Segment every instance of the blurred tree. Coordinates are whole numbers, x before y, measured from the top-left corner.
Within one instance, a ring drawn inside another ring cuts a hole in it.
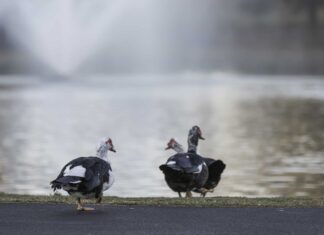
[[[1,27],[1,24],[0,27],[0,51],[7,49],[8,49],[9,45],[8,46],[8,41],[6,33],[4,27]]]
[[[307,15],[308,21],[308,26],[309,24],[310,29],[315,30],[318,28],[319,22],[319,9],[324,6],[324,1],[316,0],[284,0],[287,5],[291,6],[294,10],[299,11],[305,11]]]
[[[241,10],[249,12],[254,14],[261,15],[270,11],[276,6],[276,1],[269,1],[251,0],[246,0],[242,1],[239,1],[239,6]]]

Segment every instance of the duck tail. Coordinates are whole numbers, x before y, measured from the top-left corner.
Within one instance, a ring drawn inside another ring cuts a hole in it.
[[[65,186],[68,185],[75,184],[73,185],[80,183],[81,181],[81,177],[71,176],[65,176],[56,179],[50,182],[51,187],[55,192],[58,189],[60,189]]]
[[[226,167],[226,166],[223,161],[219,160],[217,160],[208,166],[209,170],[210,175],[211,173],[210,177],[220,177]]]
[[[61,189],[62,187],[61,183],[57,182],[59,181],[54,180],[50,182],[51,188],[52,188],[54,192],[58,189]]]

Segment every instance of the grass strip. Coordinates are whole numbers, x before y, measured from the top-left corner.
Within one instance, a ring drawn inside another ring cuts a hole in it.
[[[157,206],[172,206],[195,207],[287,207],[291,208],[324,207],[324,197],[285,197],[263,198],[230,197],[208,197],[204,198],[200,197],[188,198],[174,198],[156,197],[134,198],[128,198],[105,196],[102,201],[103,204],[118,205],[134,205]],[[74,198],[68,196],[56,195],[43,196],[37,195],[24,195],[0,193],[0,203],[63,203],[74,204],[75,202]],[[95,200],[85,200],[85,203],[93,204]]]

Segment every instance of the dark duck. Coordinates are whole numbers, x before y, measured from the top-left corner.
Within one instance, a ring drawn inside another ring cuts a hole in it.
[[[206,182],[203,186],[202,188],[192,190],[195,192],[201,193],[201,194],[204,198],[208,192],[214,192],[215,187],[218,185],[221,179],[221,175],[223,172],[226,166],[221,160],[216,160],[212,158],[209,158],[203,157],[203,159],[208,167],[209,174],[208,178]],[[178,153],[183,153],[184,151],[183,147],[176,140],[172,138],[168,143],[166,149],[172,149]]]
[[[200,194],[204,197],[205,197],[207,192],[214,192],[214,190],[219,183],[221,179],[221,175],[226,167],[226,166],[222,160],[217,160],[210,158],[204,158],[204,160],[208,167],[209,172],[209,176],[206,182],[202,188],[194,190],[194,192],[202,193]]]
[[[187,197],[192,197],[191,191],[195,189],[199,189],[204,185],[208,178],[208,170],[207,166],[202,157],[198,155],[195,151],[197,147],[199,139],[203,139],[199,126],[195,126],[190,129],[188,137],[189,148],[187,153],[181,152],[177,153],[169,158],[166,163],[160,166],[160,170],[164,173],[166,182],[169,187],[174,191],[178,193],[179,197],[182,197],[181,192],[185,192]],[[169,147],[165,148],[168,149]]]
[[[77,202],[77,210],[93,210],[93,208],[85,207],[82,205],[81,200],[83,198],[96,198],[97,203],[100,203],[103,195],[103,192],[107,190],[112,186],[114,179],[111,166],[107,156],[109,151],[116,152],[113,145],[111,138],[104,138],[99,144],[97,151],[96,156],[82,157],[77,158],[67,163],[63,168],[57,178],[50,183],[54,191],[58,189],[62,189],[66,191],[70,195],[76,198]]]

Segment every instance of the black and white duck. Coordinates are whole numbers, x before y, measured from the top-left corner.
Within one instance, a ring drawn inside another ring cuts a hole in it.
[[[217,186],[221,179],[221,175],[224,170],[226,166],[221,160],[217,160],[210,158],[203,157],[203,159],[208,167],[209,173],[208,179],[207,180],[203,187],[198,189],[194,189],[194,192],[202,193],[200,194],[204,197],[205,197],[207,192],[213,192],[216,186]],[[178,153],[184,153],[184,150],[181,144],[178,143],[175,139],[171,138],[167,145],[166,150],[168,149],[172,149]]]
[[[114,181],[112,170],[110,163],[108,159],[108,151],[116,152],[113,145],[111,138],[104,138],[99,144],[97,150],[96,156],[82,157],[77,158],[67,163],[63,168],[57,178],[50,183],[54,191],[58,189],[62,189],[68,192],[68,194],[76,198],[77,202],[77,210],[93,210],[93,208],[85,207],[81,204],[81,198],[96,198],[97,203],[101,203],[103,192],[109,189],[112,185]]]
[[[166,163],[160,166],[160,170],[164,172],[166,183],[173,191],[178,192],[179,197],[182,197],[181,192],[185,192],[187,197],[192,197],[191,191],[195,189],[201,188],[205,183],[208,178],[208,169],[202,157],[192,151],[197,148],[199,138],[200,139],[204,139],[201,134],[200,128],[198,126],[194,126],[189,132],[188,139],[188,143],[190,143],[190,148],[192,152],[183,153],[185,152],[177,153],[169,158]]]

